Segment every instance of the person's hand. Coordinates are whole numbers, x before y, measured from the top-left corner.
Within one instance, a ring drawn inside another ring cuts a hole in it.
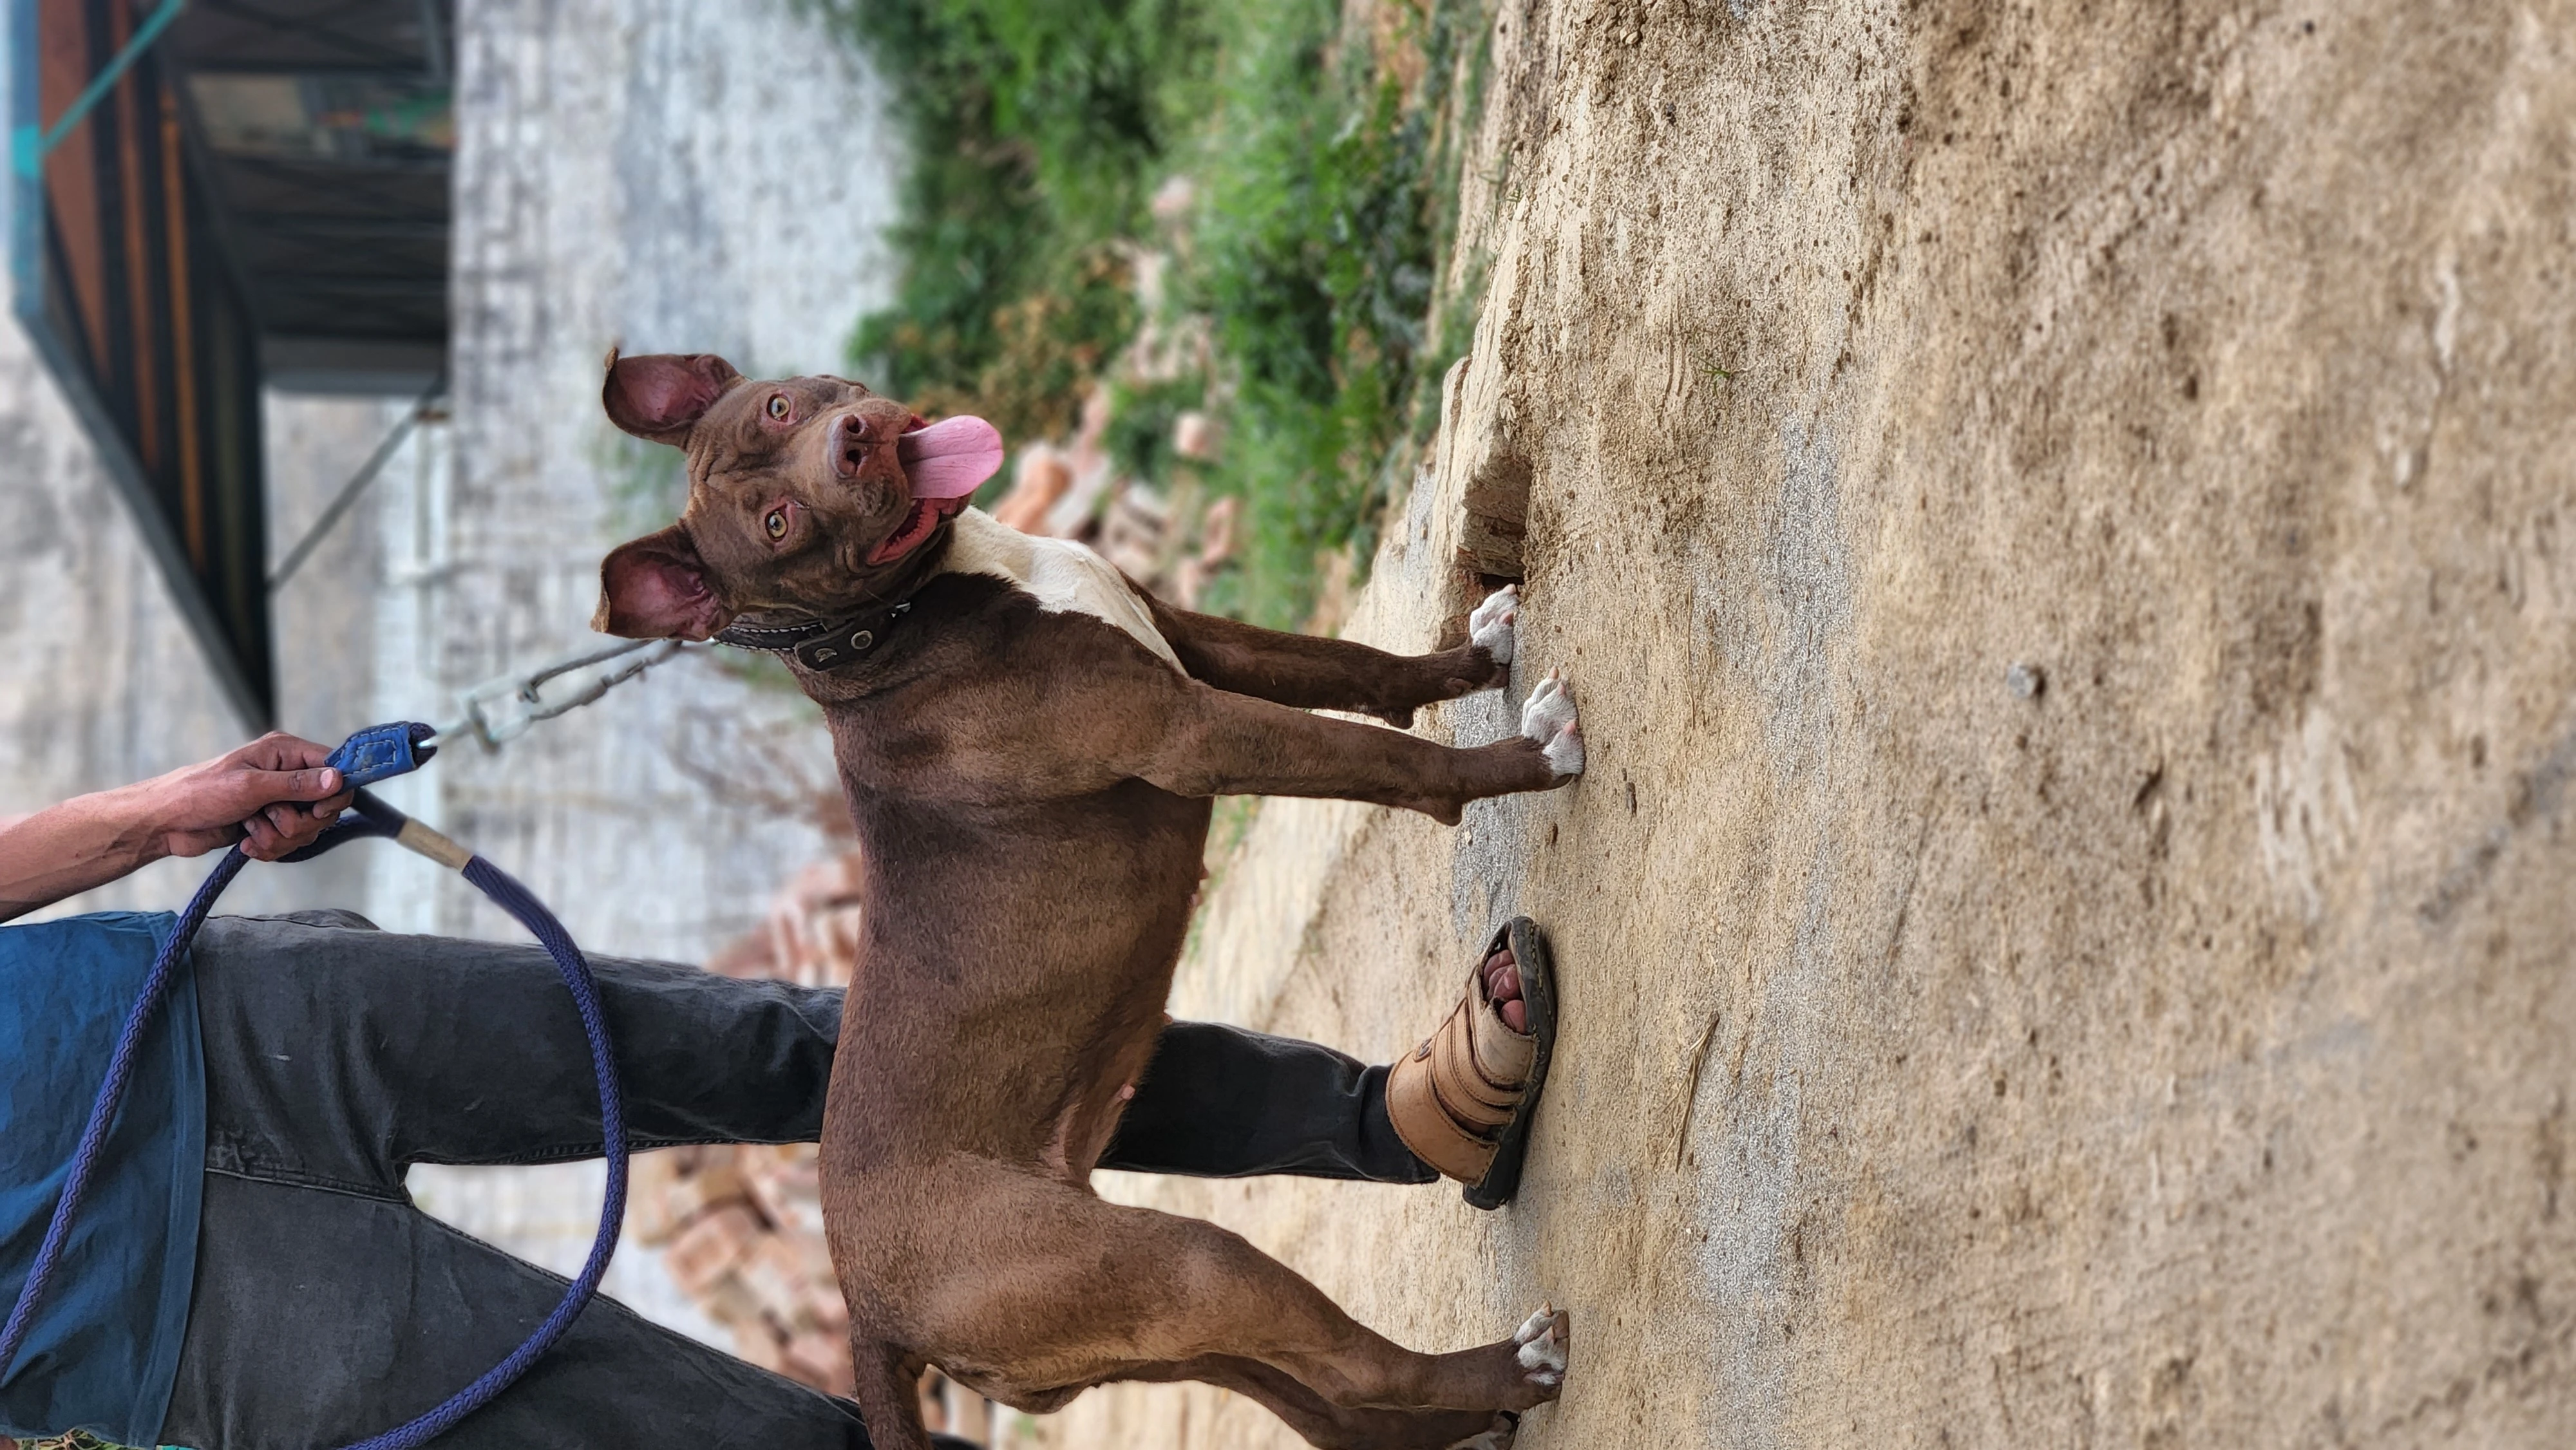
[[[282,733],[272,733],[214,760],[181,769],[144,784],[151,827],[166,855],[192,857],[237,842],[252,859],[274,860],[310,845],[350,804],[355,793],[345,788],[339,771],[325,765],[331,748]]]
[[[311,845],[355,798],[339,771],[326,765],[328,748],[283,734],[272,734],[211,761],[129,786],[79,796],[24,817],[0,821],[0,921],[8,920],[114,881],[164,856],[196,856],[238,840],[247,856],[271,861]]]

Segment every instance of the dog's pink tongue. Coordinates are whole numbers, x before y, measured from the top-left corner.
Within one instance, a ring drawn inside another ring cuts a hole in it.
[[[985,420],[970,416],[953,417],[900,436],[897,449],[915,499],[949,499],[967,496],[998,471],[1004,459],[1004,445],[998,430]]]

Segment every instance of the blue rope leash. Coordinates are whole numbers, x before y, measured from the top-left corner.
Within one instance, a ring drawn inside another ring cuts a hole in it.
[[[284,859],[306,861],[350,840],[383,835],[451,867],[531,932],[550,955],[575,1001],[594,1063],[601,1100],[607,1183],[600,1224],[587,1262],[547,1318],[518,1348],[463,1390],[405,1425],[358,1442],[347,1450],[416,1450],[497,1396],[561,1339],[593,1297],[618,1242],[627,1188],[628,1150],[622,1092],[595,980],[578,946],[550,911],[510,875],[359,789],[351,810],[311,846]],[[194,895],[159,953],[119,1037],[42,1244],[0,1338],[0,1378],[6,1377],[58,1267],[61,1252],[118,1111],[146,1027],[166,996],[182,958],[216,899],[249,860],[237,846],[227,852]],[[330,757],[349,784],[358,787],[415,770],[433,754],[426,725],[398,723],[362,729]]]

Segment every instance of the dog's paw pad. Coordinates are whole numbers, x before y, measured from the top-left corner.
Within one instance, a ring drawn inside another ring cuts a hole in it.
[[[1560,776],[1580,775],[1585,767],[1584,752],[1575,702],[1559,671],[1553,671],[1530,695],[1522,708],[1521,735],[1539,744],[1552,769]]]
[[[1510,1450],[1516,1437],[1517,1418],[1507,1413],[1498,1413],[1487,1429],[1471,1437],[1453,1443],[1447,1450]]]
[[[1472,611],[1469,617],[1469,636],[1471,645],[1484,647],[1497,664],[1508,665],[1513,661],[1516,635],[1518,588],[1516,584],[1506,586],[1490,595]]]
[[[1549,1387],[1561,1385],[1569,1364],[1570,1318],[1562,1313],[1549,1315],[1548,1321],[1538,1334],[1522,1343],[1516,1355],[1516,1363],[1525,1372],[1524,1377],[1529,1383]]]

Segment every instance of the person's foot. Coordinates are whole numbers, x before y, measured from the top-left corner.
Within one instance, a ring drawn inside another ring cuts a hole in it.
[[[1396,1133],[1419,1160],[1465,1185],[1465,1200],[1479,1208],[1496,1208],[1516,1192],[1531,1117],[1544,1082],[1554,1035],[1553,982],[1546,948],[1532,922],[1516,917],[1495,933],[1456,1006],[1433,1034],[1389,1071],[1387,1109]]]
[[[1480,968],[1486,996],[1505,1024],[1516,1034],[1527,1035],[1527,1004],[1522,995],[1516,959],[1506,944],[1487,958]]]

